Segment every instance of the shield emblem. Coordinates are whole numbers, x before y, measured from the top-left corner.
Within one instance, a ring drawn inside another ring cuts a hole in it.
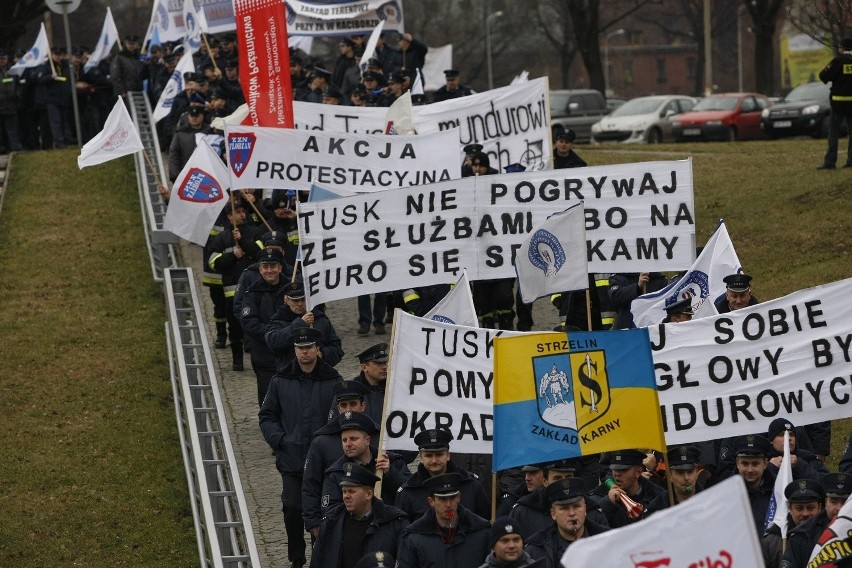
[[[609,383],[606,368],[606,359],[604,350],[570,353],[570,372],[572,379],[572,385],[575,390],[575,397],[577,429],[581,431],[606,415],[611,403]]]
[[[576,429],[576,419],[574,410],[575,400],[575,393],[570,381],[570,375],[566,366],[567,360],[564,354],[537,357],[533,358],[535,387],[537,395],[537,406],[540,417],[545,422],[553,426],[564,428]]]
[[[256,140],[255,134],[251,133],[230,133],[228,136],[228,159],[231,169],[237,177],[241,176],[249,162],[253,151]]]
[[[216,179],[206,172],[198,168],[191,168],[189,172],[177,190],[177,194],[181,200],[199,203],[212,203],[223,199],[224,191]]]

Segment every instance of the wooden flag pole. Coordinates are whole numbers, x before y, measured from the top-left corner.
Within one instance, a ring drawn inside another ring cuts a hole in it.
[[[220,77],[222,74],[219,68],[215,59],[212,55],[209,44],[207,38],[207,34],[201,32],[201,37],[214,68],[214,69]]]
[[[246,197],[246,191],[241,188],[240,192],[261,220],[270,233],[274,231],[268,222],[259,210],[254,202]]]
[[[143,154],[148,165],[151,170],[156,185],[165,187],[159,178],[157,174],[157,170],[147,150],[144,148],[142,148]]]

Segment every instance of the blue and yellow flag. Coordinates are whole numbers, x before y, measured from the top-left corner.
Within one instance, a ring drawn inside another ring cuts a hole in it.
[[[567,335],[548,333],[494,338],[494,409],[493,470],[498,471],[517,466],[628,448],[650,448],[665,452],[665,443],[648,332],[643,329],[597,332],[572,332]]]

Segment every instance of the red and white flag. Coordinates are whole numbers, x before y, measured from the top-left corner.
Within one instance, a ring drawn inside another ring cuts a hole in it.
[[[240,81],[249,110],[250,126],[293,128],[294,124],[292,87],[289,71],[289,50],[285,4],[279,0],[233,0],[237,27]]]
[[[172,190],[164,222],[163,228],[189,241],[204,246],[216,219],[227,202],[227,190],[229,186],[229,177],[227,167],[209,145],[201,143],[197,145],[195,150],[177,178]]]
[[[413,108],[411,96],[411,92],[407,91],[390,105],[386,114],[386,121],[384,133],[390,135],[412,135],[417,134],[413,118]]]
[[[143,150],[143,146],[138,132],[129,115],[122,99],[119,98],[106,120],[103,130],[83,146],[78,157],[78,167],[82,169],[87,166],[95,165]]]
[[[561,560],[562,567],[577,567],[605,565],[609,568],[677,568],[697,567],[752,568],[764,565],[746,488],[741,476],[734,476],[697,494],[681,504],[658,512],[639,523],[579,540],[569,547]],[[649,538],[649,535],[665,535],[665,538]]]

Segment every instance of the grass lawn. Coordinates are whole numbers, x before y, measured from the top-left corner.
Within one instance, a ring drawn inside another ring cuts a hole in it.
[[[78,150],[26,153],[15,157],[0,222],[0,309],[3,313],[0,395],[0,481],[0,566],[198,566],[198,558],[182,458],[177,438],[163,331],[165,316],[162,292],[152,279],[143,233],[132,160],[126,158],[79,172],[76,165]]]

